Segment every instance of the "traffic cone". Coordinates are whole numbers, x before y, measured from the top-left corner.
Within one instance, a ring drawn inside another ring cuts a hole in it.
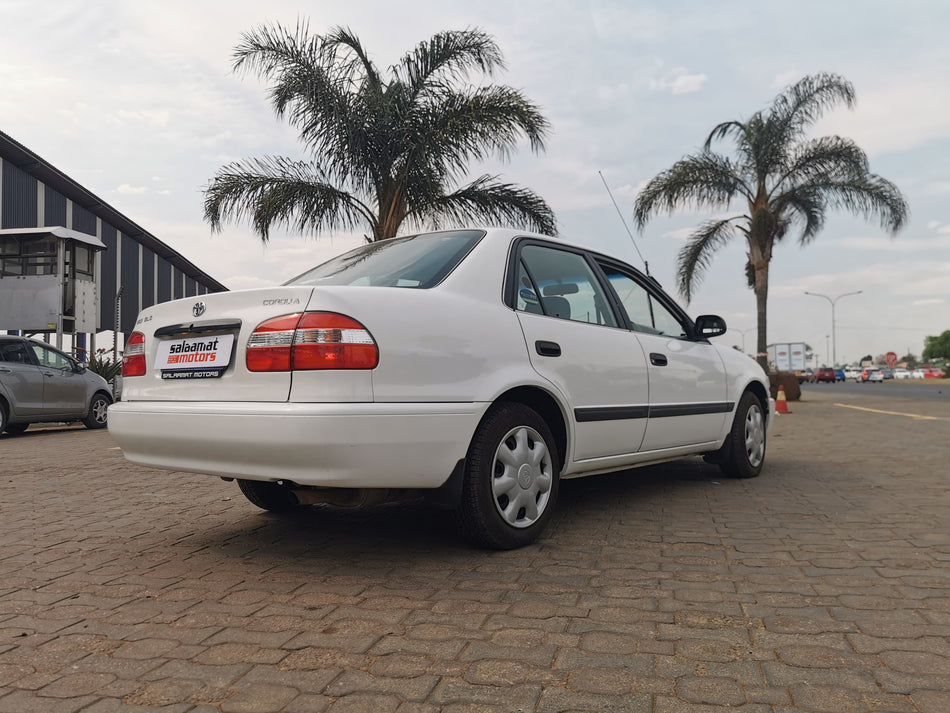
[[[783,385],[779,385],[776,400],[776,412],[779,414],[789,414],[790,412],[787,405],[787,400],[785,394]]]

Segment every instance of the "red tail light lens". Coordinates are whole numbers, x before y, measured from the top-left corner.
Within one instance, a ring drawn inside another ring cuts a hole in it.
[[[145,334],[138,332],[133,332],[127,340],[124,352],[122,364],[122,377],[143,376],[146,371],[145,342]]]
[[[261,372],[272,371],[291,371],[291,353],[296,328],[301,316],[300,312],[271,319],[264,322],[255,329],[249,340],[246,351],[246,363],[248,370]]]
[[[276,371],[334,369],[374,369],[378,363],[378,348],[369,331],[359,322],[343,315],[326,312],[308,312],[282,316],[266,321],[256,328],[247,345],[246,362],[249,371]]]

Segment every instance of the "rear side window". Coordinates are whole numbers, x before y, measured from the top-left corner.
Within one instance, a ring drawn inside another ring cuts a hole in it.
[[[583,255],[540,245],[527,245],[522,249],[518,276],[517,309],[569,320],[616,327],[617,323],[600,284]]]
[[[30,364],[32,363],[25,346],[21,341],[0,341],[0,362]]]
[[[466,230],[387,239],[363,246],[337,257],[285,283],[294,286],[340,285],[402,287],[426,289],[437,285],[459,264],[484,235],[484,231]]]

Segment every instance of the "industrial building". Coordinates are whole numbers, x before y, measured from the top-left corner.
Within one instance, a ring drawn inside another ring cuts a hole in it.
[[[130,219],[8,135],[0,131],[0,323],[0,330],[43,334],[60,344],[64,336],[72,335],[71,342],[81,353],[95,350],[95,334],[108,329],[128,336],[141,309],[163,301],[223,291],[227,288]]]

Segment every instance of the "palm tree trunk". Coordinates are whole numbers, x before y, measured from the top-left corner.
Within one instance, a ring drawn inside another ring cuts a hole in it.
[[[765,372],[769,373],[767,350],[767,305],[769,270],[769,263],[764,261],[755,266],[755,282],[754,291],[756,300],[757,318],[757,349],[756,360],[762,367]]]

